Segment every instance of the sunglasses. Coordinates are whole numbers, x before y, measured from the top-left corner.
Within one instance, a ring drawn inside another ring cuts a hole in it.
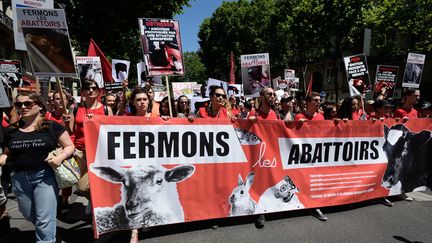
[[[33,105],[35,104],[35,102],[29,101],[26,101],[22,102],[15,102],[14,105],[17,109],[21,109],[24,104],[25,109],[26,108],[30,108],[34,106]]]
[[[91,86],[87,87],[83,87],[82,89],[87,91],[92,90],[96,90],[99,88],[96,86]]]
[[[266,93],[267,96],[271,97],[272,96],[276,97],[276,94],[274,93]]]
[[[215,93],[214,96],[218,98],[221,97],[225,99],[227,98],[227,95],[223,94]]]

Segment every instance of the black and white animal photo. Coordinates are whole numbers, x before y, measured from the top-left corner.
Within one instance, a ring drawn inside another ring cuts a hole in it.
[[[253,183],[255,174],[252,172],[249,172],[244,182],[240,173],[238,176],[238,185],[233,190],[229,198],[229,202],[231,206],[231,209],[228,216],[234,216],[249,215],[254,214],[257,204],[251,197],[249,192],[251,187]]]
[[[290,177],[287,174],[283,179],[273,186],[267,189],[261,196],[258,203],[256,213],[265,213],[281,211],[289,210],[300,209],[304,208],[304,206],[299,200],[297,194],[299,190]]]
[[[407,65],[405,70],[404,81],[406,83],[415,83],[419,85],[422,74],[423,64],[409,63],[405,64]]]
[[[261,143],[262,141],[257,135],[249,131],[238,128],[234,128],[235,131],[241,145],[256,145]]]
[[[3,82],[4,87],[9,87],[7,88],[14,87],[19,87],[20,85],[20,78],[14,73],[0,73],[0,78],[1,82]]]
[[[382,180],[382,186],[390,190],[390,195],[395,195],[400,193],[426,189],[425,187],[431,188],[432,184],[432,165],[431,161],[432,155],[432,134],[430,130],[424,130],[418,133],[412,132],[402,124],[398,124],[389,128],[385,126],[384,129],[385,142],[383,148],[388,160],[387,169]]]
[[[112,207],[94,207],[94,213],[97,230],[100,233],[111,231],[115,229],[134,229],[158,225],[184,222],[184,214],[178,193],[176,183],[185,180],[193,175],[195,168],[193,165],[182,165],[169,169],[157,165],[136,166],[126,169],[124,168],[99,166],[92,164],[90,168],[91,172],[109,182],[121,184],[121,201]]]

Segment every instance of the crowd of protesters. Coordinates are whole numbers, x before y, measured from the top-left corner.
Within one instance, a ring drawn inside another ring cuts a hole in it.
[[[13,172],[10,180],[4,179],[0,188],[0,215],[4,218],[8,218],[5,210],[6,196],[11,186],[17,198],[19,209],[25,218],[33,223],[36,229],[36,240],[42,242],[56,242],[56,232],[57,204],[67,208],[69,196],[73,193],[71,188],[59,190],[52,169],[58,166],[62,160],[75,153],[82,177],[76,186],[78,195],[86,197],[89,201],[84,213],[91,215],[90,189],[87,172],[85,136],[83,127],[84,119],[91,119],[94,115],[115,116],[136,116],[160,118],[166,120],[172,117],[187,118],[190,122],[202,118],[212,119],[216,118],[247,119],[253,122],[260,120],[282,120],[286,122],[316,120],[380,120],[389,118],[404,119],[432,117],[432,104],[426,100],[419,105],[420,91],[411,89],[405,91],[400,104],[384,99],[370,100],[364,101],[362,97],[349,97],[338,103],[324,101],[319,93],[312,92],[304,96],[293,97],[287,94],[277,95],[273,88],[263,88],[258,97],[247,99],[243,97],[227,96],[226,91],[220,86],[209,87],[209,101],[197,102],[193,108],[190,99],[184,94],[175,100],[165,97],[159,103],[155,99],[155,94],[151,86],[137,87],[129,90],[127,79],[123,83],[123,91],[119,95],[112,93],[101,95],[102,91],[95,80],[86,80],[82,82],[80,103],[75,102],[69,93],[62,91],[50,91],[45,102],[40,95],[33,93],[23,93],[14,98],[14,107],[2,113],[3,121],[0,136],[3,151],[0,156],[0,166],[3,166],[3,178],[7,178],[9,171]],[[48,159],[48,153],[57,147],[58,142],[64,149],[64,153]],[[138,242],[138,230],[132,230],[131,242]],[[260,214],[257,223],[263,227],[264,217]],[[27,142],[35,139],[43,142],[43,144]],[[325,218],[318,209],[318,217]],[[52,132],[57,139],[52,139]]]

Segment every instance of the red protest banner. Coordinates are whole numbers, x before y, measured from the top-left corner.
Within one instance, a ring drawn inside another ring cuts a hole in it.
[[[175,118],[167,121],[157,118],[121,117],[114,119],[107,117],[97,117],[85,122],[88,167],[95,221],[95,236],[106,232],[199,220],[347,204],[401,193],[427,184],[427,177],[423,174],[432,172],[426,160],[432,151],[430,138],[432,126],[432,119],[417,119],[398,125],[394,120],[378,121],[354,121],[335,123],[331,121],[293,122],[287,125],[282,121],[259,121],[254,124],[244,120],[233,123],[229,120],[219,119],[208,121],[200,118],[191,123],[185,119]],[[413,156],[417,156],[415,165],[410,164]]]

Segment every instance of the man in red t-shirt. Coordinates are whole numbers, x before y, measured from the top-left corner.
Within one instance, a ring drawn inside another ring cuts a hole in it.
[[[317,92],[312,92],[307,95],[305,99],[306,103],[306,110],[301,113],[296,114],[295,119],[296,120],[304,121],[307,120],[325,120],[324,116],[320,113],[319,114],[318,110],[321,100],[320,96]]]
[[[404,92],[404,95],[402,101],[403,105],[399,108],[395,110],[394,114],[394,118],[402,118],[406,119],[411,118],[418,118],[418,111],[413,108],[420,98],[420,90],[414,89],[409,89]]]
[[[270,120],[277,120],[278,118],[278,114],[273,110],[274,104],[276,98],[276,94],[272,88],[264,88],[260,93],[260,105],[258,109],[254,110],[249,113],[248,118],[253,121],[256,121],[257,119]]]

